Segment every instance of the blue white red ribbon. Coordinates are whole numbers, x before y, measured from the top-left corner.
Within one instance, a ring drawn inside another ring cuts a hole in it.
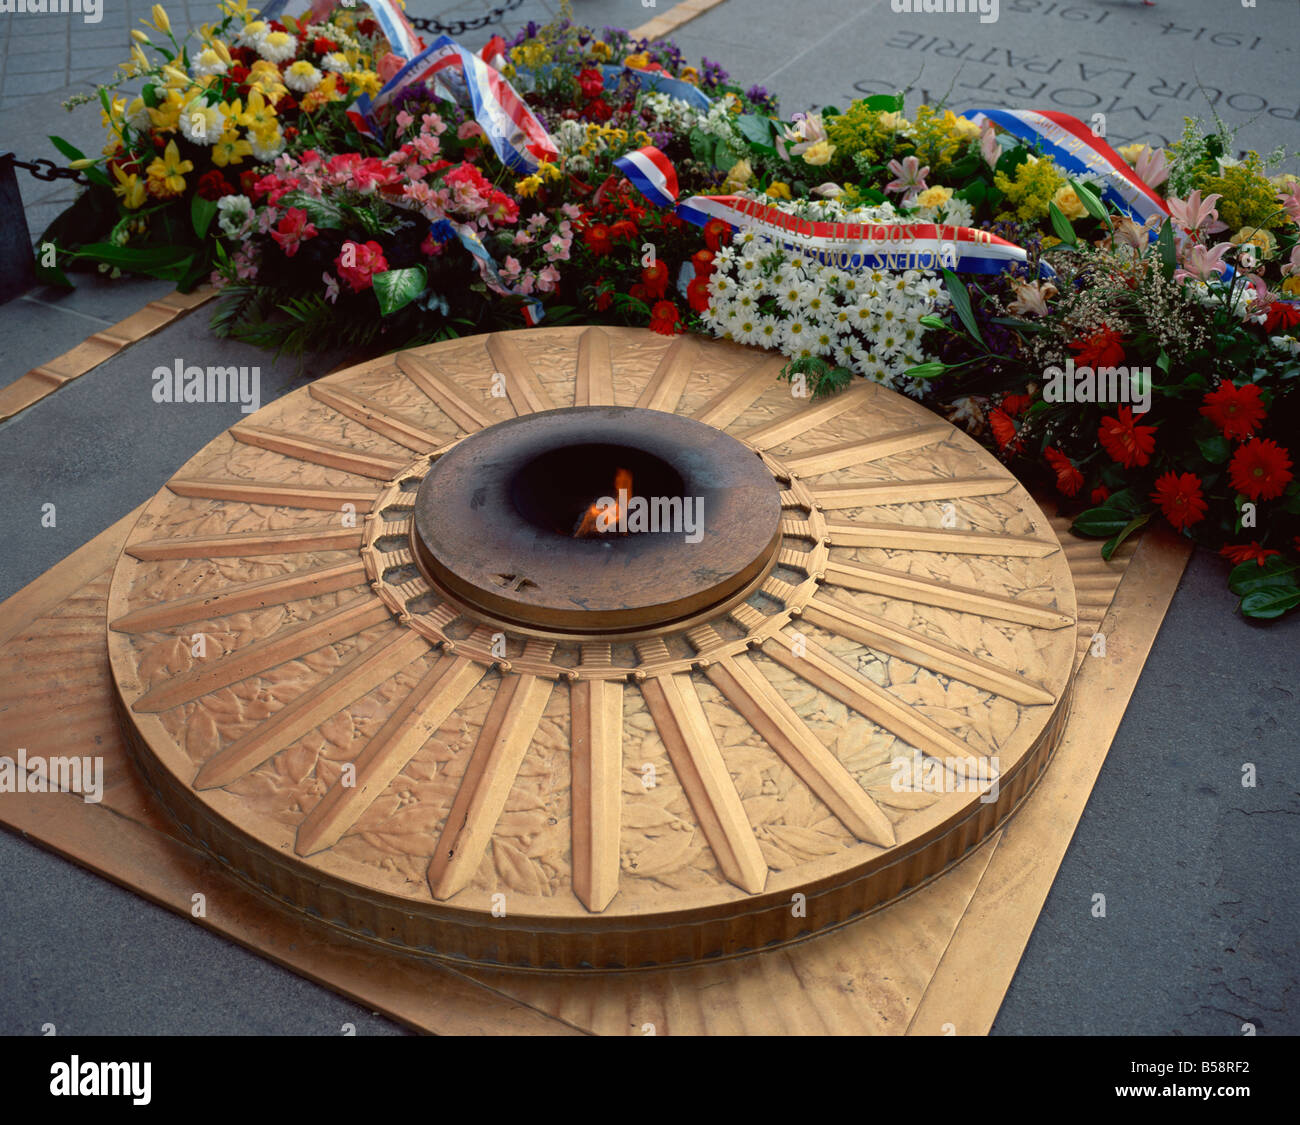
[[[1043,150],[1064,170],[1075,173],[1083,172],[1098,176],[1103,182],[1103,198],[1141,223],[1155,216],[1162,221],[1170,213],[1163,199],[1140,179],[1123,158],[1104,140],[1095,136],[1083,122],[1073,116],[1055,111],[984,109],[967,111],[962,115],[978,122],[988,119],[1021,139],[1039,142]]]
[[[396,0],[362,0],[371,13],[394,53],[409,60],[419,53],[424,45]],[[283,10],[289,0],[269,0],[256,12],[263,20],[272,20]]]
[[[665,72],[658,70],[629,67],[623,64],[604,64],[599,68],[607,86],[616,85],[627,72],[639,78],[642,88],[662,92],[673,98],[687,102],[694,108],[705,111],[711,107],[712,102],[699,88],[684,80],[673,77]]]
[[[545,314],[541,300],[520,293],[509,285],[501,275],[494,259],[472,227],[444,219],[462,245],[472,256],[481,278],[492,291],[501,295],[524,297],[522,315],[526,324],[531,327],[541,322]]]
[[[404,87],[433,79],[445,90],[449,98],[469,107],[501,161],[514,171],[533,173],[542,161],[555,161],[559,152],[545,128],[510,84],[495,68],[447,36],[441,36],[417,54],[373,98],[363,94],[356,103],[363,115],[373,122],[374,111],[388,104]]]
[[[647,146],[627,153],[614,161],[615,166],[622,170],[630,182],[648,198],[660,206],[673,207],[677,204],[678,184],[674,166],[664,153],[654,146]]]

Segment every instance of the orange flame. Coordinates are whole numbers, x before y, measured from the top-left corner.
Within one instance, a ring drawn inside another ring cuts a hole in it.
[[[620,519],[625,508],[624,497],[630,498],[632,490],[632,474],[627,469],[616,469],[614,480],[615,505],[612,513],[606,520],[604,531],[614,527]],[[585,538],[601,533],[596,522],[607,509],[594,501],[586,511],[578,528],[573,535],[577,538]]]

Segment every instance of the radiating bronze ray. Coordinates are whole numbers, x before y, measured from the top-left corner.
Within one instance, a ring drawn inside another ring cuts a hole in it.
[[[982,756],[961,739],[859,673],[842,660],[802,633],[795,626],[788,629],[779,637],[768,638],[761,647],[764,654],[913,747],[936,758],[966,758],[977,760]]]
[[[445,722],[484,675],[487,667],[466,657],[446,653],[431,666],[365,746],[354,762],[353,784],[345,785],[342,775],[298,826],[294,852],[305,857],[335,845]]]
[[[398,367],[445,414],[461,429],[468,433],[490,426],[498,420],[470,400],[451,377],[433,359],[410,352],[398,352],[395,357]]]
[[[590,911],[603,911],[618,891],[622,797],[623,681],[612,679],[582,679],[570,684],[571,727],[572,861],[574,892]],[[610,665],[610,645],[594,643],[583,645],[583,667]]]
[[[704,673],[740,714],[856,838],[883,847],[893,846],[895,839],[892,823],[828,748],[815,735],[749,657],[743,654],[710,661],[704,666]]]
[[[152,540],[126,546],[126,553],[142,561],[187,558],[244,557],[338,550],[351,550],[362,546],[363,528],[328,525],[272,531],[242,532],[210,536],[202,536]]]
[[[1064,628],[1074,624],[1073,618],[1054,609],[945,582],[912,576],[904,572],[862,564],[840,562],[833,559],[825,563],[826,584],[880,595],[1048,629]]]
[[[505,388],[509,400],[518,416],[557,408],[532,366],[509,334],[495,333],[487,337],[486,345],[490,357],[497,370],[505,377]]]
[[[723,389],[693,415],[696,420],[714,426],[719,429],[725,429],[733,422],[760,397],[775,384],[787,361],[781,356],[764,357]]]
[[[813,476],[881,459],[943,441],[954,432],[948,423],[941,423],[867,439],[856,439],[816,450],[785,460],[785,468],[801,476]]]
[[[791,413],[740,435],[740,439],[760,450],[771,449],[861,406],[871,391],[869,386],[859,385],[816,404],[803,406]]]
[[[654,372],[635,403],[636,406],[670,413],[675,412],[696,365],[699,353],[696,343],[688,336],[676,337],[665,351]]]
[[[814,499],[827,509],[842,509],[882,505],[901,504],[933,500],[945,500],[1001,494],[1016,486],[1014,478],[1006,477],[984,478],[975,477],[897,481],[892,480],[866,484],[827,485],[814,489]]]
[[[408,462],[403,458],[387,457],[328,442],[318,438],[278,433],[274,431],[245,424],[231,429],[230,434],[240,442],[281,453],[299,460],[385,481],[393,478],[407,466]]]
[[[506,674],[502,679],[472,753],[455,800],[445,822],[428,869],[428,883],[435,899],[448,899],[468,884],[479,867],[529,746],[549,700],[553,686],[552,681],[527,674]]]
[[[877,650],[984,689],[1019,703],[1029,705],[1054,703],[1055,698],[1049,691],[1017,674],[919,633],[865,613],[819,593],[803,608],[803,617],[813,624],[859,641]]]
[[[365,649],[237,740],[210,757],[197,772],[192,785],[197,789],[222,787],[262,764],[342,709],[388,680],[429,649],[428,641],[411,629],[398,628],[382,641]]]
[[[218,658],[203,660],[185,673],[169,678],[143,694],[132,706],[138,713],[153,713],[165,711],[335,642],[390,619],[389,611],[371,593],[342,604],[336,609]]]
[[[368,511],[381,492],[377,489],[361,487],[310,486],[230,479],[191,478],[187,479],[173,478],[166,486],[178,496],[317,510],[342,511],[345,504],[352,504],[362,513]]]
[[[946,529],[864,521],[846,522],[829,520],[826,528],[834,547],[866,547],[962,554],[1001,555],[1012,557],[1045,557],[1060,549],[1056,543],[1028,536],[1006,535],[961,529]]]
[[[579,338],[575,387],[574,406],[596,406],[615,405],[612,367],[609,336],[597,327],[592,327],[585,330]]]
[[[112,622],[110,627],[120,632],[138,633],[299,600],[366,583],[365,564],[358,559],[345,562],[318,567],[187,596],[131,612]]]
[[[313,397],[386,438],[418,453],[428,453],[444,443],[444,439],[412,419],[407,418],[374,400],[338,386],[322,382],[310,384],[310,392]]]
[[[761,891],[766,883],[767,866],[689,673],[668,673],[648,678],[639,686],[680,783],[723,874],[731,882],[752,894]]]

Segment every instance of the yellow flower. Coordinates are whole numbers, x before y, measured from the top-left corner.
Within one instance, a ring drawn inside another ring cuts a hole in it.
[[[809,165],[820,166],[829,163],[835,151],[835,146],[827,141],[822,140],[805,150],[802,155],[802,159]]]
[[[693,85],[699,85],[700,77],[697,69],[691,66],[686,66],[681,69],[680,78]]]
[[[149,44],[150,42],[148,35],[144,32],[138,29],[132,29],[130,33],[132,39],[141,44]]]
[[[633,135],[633,142],[639,146],[645,146],[652,144],[652,139],[648,133],[643,130],[637,130]]]
[[[788,200],[792,198],[789,186],[785,183],[780,181],[774,181],[766,190],[765,194],[774,199],[784,199]]]
[[[744,187],[752,180],[753,172],[750,163],[744,159],[740,159],[729,170],[722,186],[722,193],[726,194]]]
[[[1277,248],[1277,240],[1270,230],[1256,227],[1243,227],[1231,236],[1230,242],[1239,246],[1248,244],[1256,247],[1259,251],[1258,258],[1265,260],[1269,260],[1275,256]]]
[[[648,53],[644,52],[626,56],[624,60],[624,65],[631,68],[644,69],[649,65],[650,58]]]
[[[158,106],[147,110],[155,132],[163,132],[174,131],[178,126],[180,114],[184,104],[184,99],[179,90],[173,89],[168,89],[163,99]]]
[[[517,194],[522,198],[529,198],[533,197],[542,185],[542,179],[538,174],[533,174],[516,182],[515,189]]]
[[[1122,146],[1116,150],[1123,159],[1131,165],[1135,164],[1138,158],[1147,147],[1146,144],[1138,142]]]
[[[115,164],[110,167],[113,174],[118,183],[113,189],[114,193],[122,200],[125,207],[130,210],[137,209],[143,205],[146,200],[146,187],[137,174],[126,174],[119,165]]]
[[[919,206],[927,208],[941,208],[952,198],[953,193],[952,189],[938,185],[935,185],[918,194],[916,201]]]
[[[1075,220],[1081,218],[1087,213],[1085,208],[1072,187],[1067,184],[1058,189],[1053,196],[1052,200],[1068,220]]]
[[[186,188],[184,174],[193,171],[193,163],[188,160],[181,160],[177,144],[173,140],[168,142],[162,157],[158,157],[148,166],[147,173],[153,194],[162,197],[181,194]]]
[[[235,130],[227,128],[214,146],[212,154],[213,163],[220,167],[224,167],[232,163],[237,164],[242,163],[243,156],[252,155],[252,146],[245,140],[240,138]]]
[[[1285,279],[1280,288],[1282,294],[1289,297],[1300,297],[1300,275],[1293,275]]]
[[[170,33],[170,23],[167,15],[164,9],[159,4],[154,4],[152,8],[153,24],[157,29],[165,34]]]
[[[958,137],[966,140],[979,138],[982,130],[980,125],[968,118],[958,116],[950,110],[945,113],[943,121],[944,126]]]
[[[268,104],[260,89],[254,88],[250,91],[247,108],[243,112],[239,112],[239,102],[234,103],[234,112],[239,115],[231,118],[255,133],[275,129],[277,125],[276,115],[273,107]]]
[[[557,181],[562,179],[562,173],[556,165],[548,162],[540,162],[538,172],[544,181],[549,182]]]
[[[608,61],[612,54],[610,46],[602,40],[594,40],[590,46],[591,54],[602,61]]]
[[[904,117],[902,113],[893,111],[886,111],[879,114],[878,121],[879,125],[895,132],[900,132],[911,128],[911,122]]]
[[[367,70],[347,72],[344,76],[352,87],[370,95],[377,95],[382,87],[382,83],[377,73]]]

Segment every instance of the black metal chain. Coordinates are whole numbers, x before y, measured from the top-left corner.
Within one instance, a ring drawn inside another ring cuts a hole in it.
[[[480,17],[444,23],[432,18],[408,17],[410,23],[418,30],[453,35],[459,35],[469,31],[479,30],[502,20],[505,14],[522,6],[525,0],[505,0],[507,1]]]
[[[15,168],[21,168],[30,172],[33,177],[39,180],[50,182],[60,179],[68,179],[81,184],[90,184],[89,180],[83,171],[69,168],[63,168],[46,158],[39,158],[31,162],[22,161],[14,157],[10,160]]]

